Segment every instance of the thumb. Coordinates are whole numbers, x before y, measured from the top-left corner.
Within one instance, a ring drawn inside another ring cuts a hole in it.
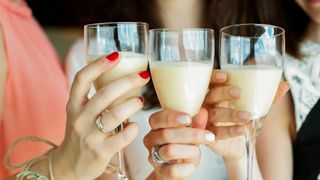
[[[192,127],[194,128],[205,129],[207,124],[208,118],[208,112],[205,108],[201,108],[198,115],[195,116],[192,122]]]

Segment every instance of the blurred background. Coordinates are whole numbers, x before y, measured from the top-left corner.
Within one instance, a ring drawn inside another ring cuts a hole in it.
[[[91,23],[111,21],[133,21],[142,19],[131,11],[133,3],[133,0],[96,0],[92,1],[72,0],[59,0],[49,1],[27,0],[28,4],[32,8],[33,14],[37,19],[45,30],[51,41],[59,54],[61,60],[63,61],[72,43],[79,38],[83,38],[83,26],[86,24]],[[127,17],[131,17],[131,19],[124,19],[125,15]],[[134,14],[124,14],[121,12],[132,13]],[[139,7],[139,2],[135,4]]]

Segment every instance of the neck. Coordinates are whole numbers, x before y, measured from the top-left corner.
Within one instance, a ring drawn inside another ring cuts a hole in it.
[[[320,43],[320,24],[315,22],[310,22],[310,24],[308,26],[306,33],[306,38],[317,43]]]
[[[203,16],[202,11],[203,13],[203,1],[201,0],[156,0],[157,6],[158,6],[159,14],[162,20],[164,27],[174,28],[178,28],[189,27],[189,28],[196,27],[201,27],[203,23],[202,22]]]

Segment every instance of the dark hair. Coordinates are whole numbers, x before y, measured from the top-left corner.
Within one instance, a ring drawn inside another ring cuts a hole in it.
[[[303,40],[308,26],[311,20],[310,18],[298,4],[294,1],[289,0],[285,0],[285,9],[284,11],[286,15],[284,15],[286,18],[284,23],[279,25],[284,27],[286,31],[286,42],[287,52],[292,55],[298,58],[300,58],[304,55],[300,54],[299,47],[299,45]]]
[[[219,37],[219,30],[223,27],[231,24],[246,23],[260,23],[271,24],[283,27],[286,31],[286,42],[287,52],[296,57],[300,57],[298,49],[299,45],[302,40],[309,21],[309,17],[304,12],[293,0],[216,0],[205,0],[205,7],[203,16],[204,18],[204,26],[206,27],[215,29],[216,37]],[[117,0],[115,4],[115,9],[121,10],[117,12],[108,12],[109,16],[115,18],[116,21],[143,21],[148,22],[151,28],[163,27],[163,23],[159,17],[157,10],[156,3],[151,0]],[[146,99],[146,108],[150,108],[159,105],[159,103],[151,80],[148,86],[148,90],[144,95]],[[218,38],[216,38],[216,54],[218,54]],[[96,18],[90,17],[96,21],[100,19]],[[104,16],[100,16],[100,18],[104,18]]]
[[[305,31],[310,20],[303,10],[299,7],[295,1],[291,0],[205,0],[204,19],[204,26],[215,29],[216,37],[219,37],[219,30],[224,26],[241,23],[261,23],[272,24],[283,27],[286,31],[286,42],[287,52],[296,57],[300,57],[298,47],[303,38]],[[157,6],[154,0],[105,0],[83,1],[76,0],[62,1],[58,0],[46,2],[53,4],[49,7],[55,7],[62,3],[64,4],[63,9],[58,12],[65,15],[61,20],[65,20],[62,24],[80,25],[97,22],[112,21],[143,21],[149,23],[150,28],[155,28],[164,27],[157,10]],[[159,104],[152,83],[149,83],[148,87],[149,89],[145,94],[147,108],[153,107]],[[35,15],[37,15],[37,10],[46,10],[42,13],[48,13],[49,8],[34,8]],[[28,0],[29,3],[40,3],[43,1],[36,1]],[[216,38],[216,49],[218,49],[218,38]],[[64,19],[69,16],[69,21]],[[44,16],[39,16],[40,18]]]
[[[205,0],[204,21],[206,27],[214,28],[216,33],[216,37],[218,37],[219,29],[224,26],[232,24],[253,22],[258,23],[264,23],[277,25],[283,27],[286,31],[286,45],[288,53],[296,57],[301,57],[298,50],[298,46],[302,40],[310,20],[308,16],[298,5],[294,0]],[[151,28],[163,27],[163,25],[157,11],[155,0],[95,0],[91,1],[71,0],[66,1],[62,0],[48,1],[43,1],[27,0],[28,4],[32,7],[34,14],[42,24],[51,25],[61,25],[74,26],[97,22],[112,21],[143,21],[148,22]]]
[[[258,23],[271,24],[279,26],[285,28],[286,42],[286,51],[291,55],[297,58],[301,58],[302,56],[299,51],[299,45],[303,39],[308,25],[310,21],[310,18],[296,2],[292,0],[225,0],[221,1],[217,0],[213,0],[207,10],[209,17],[211,13],[211,18],[209,24],[217,30],[221,29],[224,26],[232,24],[245,23],[251,22]]]

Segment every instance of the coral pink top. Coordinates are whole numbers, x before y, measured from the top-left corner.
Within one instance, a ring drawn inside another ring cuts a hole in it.
[[[62,70],[58,57],[41,28],[33,17],[31,11],[26,4],[24,0],[21,0],[19,5],[13,3],[13,0],[0,0],[0,23],[4,39],[5,50],[8,67],[7,79],[5,86],[5,91],[3,117],[0,117],[0,179],[14,172],[5,170],[2,162],[9,147],[16,139],[26,136],[36,136],[47,139],[55,143],[60,143],[64,136],[66,116],[65,108],[68,97],[68,87],[66,78]],[[11,158],[10,164],[16,164],[27,160],[47,150],[48,146],[41,143],[23,143],[17,146]]]

